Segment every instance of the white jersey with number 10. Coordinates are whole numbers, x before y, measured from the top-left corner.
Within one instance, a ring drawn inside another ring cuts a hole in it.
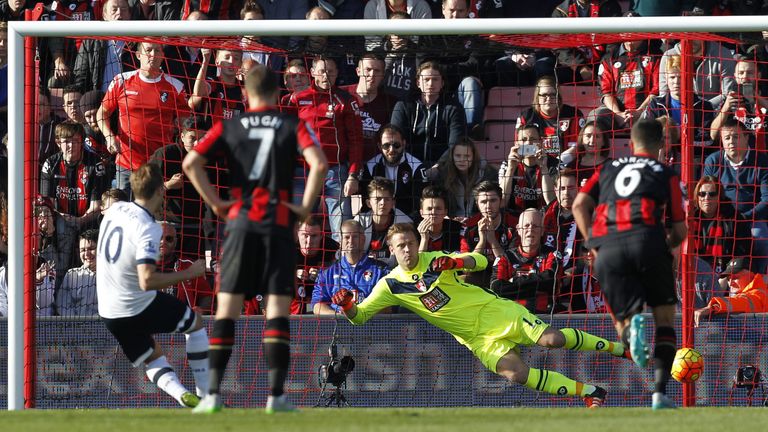
[[[110,207],[100,225],[97,247],[97,281],[98,313],[103,318],[119,318],[135,316],[144,310],[155,299],[156,291],[143,291],[138,284],[137,264],[156,264],[159,258],[159,245],[162,234],[162,227],[155,220],[152,214],[146,209],[133,202],[119,202]]]

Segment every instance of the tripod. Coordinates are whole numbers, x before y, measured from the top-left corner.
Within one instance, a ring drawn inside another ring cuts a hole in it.
[[[332,392],[326,393],[326,386],[324,385],[317,403],[316,406],[320,406],[329,407],[334,404],[339,408],[346,407],[350,407],[350,405],[343,393],[340,385],[345,385],[345,381],[336,387]]]

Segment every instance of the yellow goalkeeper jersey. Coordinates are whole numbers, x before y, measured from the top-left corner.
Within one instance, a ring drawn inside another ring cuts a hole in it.
[[[486,257],[477,253],[451,254],[443,252],[420,252],[418,265],[410,272],[399,266],[378,282],[371,293],[361,304],[357,305],[357,314],[350,320],[353,324],[362,325],[384,308],[398,305],[415,313],[434,325],[450,333],[462,343],[474,338],[478,333],[481,310],[490,303],[496,301],[505,301],[489,291],[477,286],[465,283],[458,278],[456,269],[439,272],[430,271],[429,266],[433,259],[442,256],[462,257],[467,256],[472,257],[476,263],[475,271],[482,271],[488,264]]]

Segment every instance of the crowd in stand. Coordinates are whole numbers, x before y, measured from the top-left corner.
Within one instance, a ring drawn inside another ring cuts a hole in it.
[[[129,173],[148,160],[159,165],[165,176],[166,206],[155,218],[164,221],[159,268],[172,273],[206,257],[209,274],[171,287],[167,290],[207,314],[215,309],[215,277],[224,228],[181,171],[181,161],[209,128],[245,110],[241,76],[252,64],[264,64],[282,74],[284,90],[279,109],[299,116],[312,127],[330,164],[317,213],[296,228],[300,264],[296,271],[296,294],[291,313],[335,314],[330,298],[337,289],[348,288],[361,302],[393,265],[385,238],[392,223],[413,223],[420,235],[420,249],[485,253],[492,265],[485,271],[467,275],[467,281],[521,303],[536,313],[607,312],[589,255],[570,212],[579,187],[612,158],[614,139],[625,137],[636,119],[653,117],[664,124],[668,145],[659,158],[677,169],[688,162],[698,183],[691,185],[689,247],[695,255],[697,320],[737,303],[752,311],[768,310],[764,302],[728,301],[750,290],[768,296],[758,278],[768,266],[768,160],[764,135],[768,98],[768,37],[767,33],[728,35],[735,42],[691,41],[690,101],[683,101],[684,48],[675,40],[628,40],[620,44],[548,49],[518,47],[480,36],[255,37],[243,36],[221,48],[107,39],[50,38],[38,40],[39,70],[35,153],[39,164],[38,195],[34,202],[37,303],[38,315],[95,316],[95,252],[101,215],[116,201],[131,200]],[[426,19],[549,17],[575,18],[670,15],[740,15],[768,13],[768,2],[733,0],[563,0],[532,2],[505,0],[254,0],[199,2],[184,0],[67,0],[36,4],[29,0],[0,0],[0,20],[99,20]],[[532,88],[531,105],[507,120],[515,123],[502,158],[487,161],[483,151],[488,90],[499,85]],[[599,106],[578,107],[563,103],[563,86],[598,87]],[[0,23],[0,135],[6,134],[7,82],[4,23]],[[694,159],[682,162],[680,124],[690,115]],[[7,176],[2,178],[0,253],[7,253]],[[207,169],[212,184],[227,194],[227,167],[213,162]],[[0,317],[8,314],[6,265],[0,266]],[[300,201],[306,174],[304,167],[295,172],[294,199]],[[260,314],[262,298],[246,303],[245,313]],[[7,174],[7,154],[3,145],[0,167]],[[264,146],[272,137],[259,135]]]

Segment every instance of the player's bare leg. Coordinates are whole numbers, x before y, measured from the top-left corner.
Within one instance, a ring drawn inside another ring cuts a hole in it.
[[[582,397],[590,408],[600,407],[604,403],[607,392],[600,387],[575,381],[557,372],[529,367],[514,350],[511,350],[498,361],[496,368],[496,373],[511,381],[535,390],[561,396],[568,395]]]
[[[220,395],[220,388],[228,362],[231,356],[235,338],[235,323],[241,312],[244,300],[244,294],[237,294],[218,292],[217,297],[218,304],[210,340],[209,356],[210,374],[208,393],[193,412],[198,413],[214,413],[220,411],[224,405]]]
[[[153,340],[154,346],[153,352],[144,361],[148,378],[159,388],[177,400],[182,406],[192,408],[196,407],[200,400],[195,394],[186,389],[180,381],[174,370],[166,358],[161,347]]]
[[[291,296],[283,295],[268,295],[267,299],[265,328],[263,336],[263,348],[268,365],[268,376],[270,391],[266,406],[266,413],[284,412],[296,410],[287,400],[284,394],[284,385],[290,365],[290,329],[288,317],[290,304],[292,300]]]
[[[647,365],[649,358],[649,349],[647,345],[646,332],[646,321],[644,316],[640,313],[635,313],[622,320],[616,320],[614,317],[614,325],[617,332],[629,354],[628,358],[631,358],[638,366],[643,367]]]
[[[675,305],[661,305],[653,308],[654,319],[656,324],[654,354],[654,376],[655,386],[652,401],[652,406],[653,410],[671,408],[675,408],[674,402],[666,396],[666,386],[669,379],[672,366],[677,347],[676,333],[674,329]]]

